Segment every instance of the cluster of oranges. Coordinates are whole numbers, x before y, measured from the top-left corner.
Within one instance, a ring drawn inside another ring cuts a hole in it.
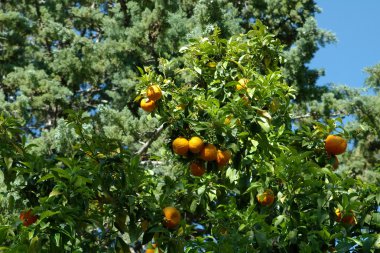
[[[146,98],[143,98],[140,102],[140,106],[144,111],[151,112],[156,108],[156,103],[162,96],[162,92],[160,86],[155,84],[153,84],[149,86],[146,91]]]
[[[216,161],[219,168],[220,168],[228,164],[230,160],[232,155],[229,150],[220,150],[215,147],[215,145],[209,143],[205,144],[201,138],[194,136],[188,140],[183,137],[179,137],[175,139],[172,143],[173,152],[179,155],[187,156],[189,151],[193,154],[198,155],[198,159],[195,160],[190,163],[190,171],[193,176],[202,176],[206,171],[204,164],[204,162],[209,162]]]
[[[325,140],[325,150],[332,161],[332,165],[334,169],[337,169],[339,165],[339,161],[337,157],[337,155],[343,154],[346,150],[347,146],[347,141],[343,138],[339,136],[335,135],[328,135],[326,139]],[[341,222],[345,224],[354,225],[357,223],[355,215],[354,215],[352,210],[351,210],[347,213],[342,212],[340,209],[336,208],[335,210],[336,220],[337,222]]]

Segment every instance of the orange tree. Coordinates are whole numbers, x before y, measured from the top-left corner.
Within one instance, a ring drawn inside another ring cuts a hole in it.
[[[136,101],[146,98],[147,88],[159,85],[163,95],[151,115],[167,126],[169,136],[166,140],[168,152],[165,158],[176,172],[175,179],[166,181],[165,185],[169,204],[177,207],[185,218],[178,229],[164,232],[155,240],[170,248],[179,245],[173,252],[181,252],[185,246],[187,252],[299,252],[316,252],[336,249],[341,252],[352,250],[375,251],[377,237],[375,233],[379,226],[377,208],[379,202],[378,187],[340,176],[333,172],[338,158],[324,147],[342,149],[342,142],[338,148],[330,143],[331,136],[326,139],[329,134],[339,131],[344,138],[348,138],[338,121],[330,120],[324,124],[317,122],[293,130],[290,115],[291,100],[295,98],[294,90],[285,83],[281,71],[283,61],[280,43],[258,22],[248,34],[234,36],[227,40],[220,39],[216,29],[213,35],[196,41],[180,50],[184,53],[184,64],[162,60],[157,71],[150,68],[141,69],[142,76]],[[204,142],[204,149],[198,154],[188,150],[187,142],[196,135]],[[213,154],[213,148],[219,152],[228,151],[231,159],[220,167]],[[194,163],[205,168],[205,173],[194,174]],[[348,222],[342,222],[338,215],[343,209]],[[161,224],[151,225],[152,232]],[[346,146],[347,140],[333,137],[342,140]]]
[[[1,197],[8,199],[7,206],[1,205],[0,248],[6,252],[131,252],[131,248],[138,252],[295,252],[359,251],[368,252],[376,250],[376,233],[379,228],[377,208],[379,202],[378,187],[335,174],[332,170],[337,158],[330,152],[326,152],[324,140],[332,133],[349,138],[333,119],[324,124],[317,122],[294,129],[289,113],[295,93],[284,81],[281,69],[283,62],[281,44],[258,22],[249,33],[234,36],[227,40],[219,38],[218,30],[208,37],[193,41],[181,50],[184,58],[175,61],[161,60],[158,69],[142,68],[136,101],[150,117],[160,121],[161,125],[137,152],[133,152],[120,141],[107,138],[97,117],[79,113],[68,112],[67,126],[75,135],[74,142],[68,142],[65,151],[36,155],[26,140],[19,124],[9,116],[3,115],[0,119],[0,164],[2,180]],[[164,130],[165,153],[158,153],[150,146]]]

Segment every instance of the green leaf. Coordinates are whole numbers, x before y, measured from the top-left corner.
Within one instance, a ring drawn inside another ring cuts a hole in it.
[[[61,192],[56,189],[54,189],[50,192],[49,197],[49,198],[60,195],[61,194],[63,194]]]
[[[195,66],[194,65],[194,70],[200,75],[202,75],[202,71],[199,67]]]
[[[195,212],[198,205],[198,200],[196,199],[194,199],[191,204],[190,207],[190,212],[193,213]]]
[[[197,192],[198,196],[199,196],[203,195],[204,191],[205,193],[206,187],[207,186],[203,185],[202,186],[198,188]]]
[[[45,212],[41,213],[39,220],[38,218],[38,223],[39,223],[43,220],[50,217],[61,213],[60,211],[54,211],[46,210],[48,211],[43,211]]]
[[[54,178],[54,175],[50,173],[48,174],[47,174],[39,179],[38,181],[37,179],[37,183],[38,183],[42,182],[51,178]]]
[[[261,117],[260,119],[262,120],[258,121],[258,123],[265,132],[269,132],[270,130],[270,126],[266,119],[266,118]]]
[[[260,187],[262,187],[262,183],[260,182],[252,182],[248,188],[243,194],[246,194]]]

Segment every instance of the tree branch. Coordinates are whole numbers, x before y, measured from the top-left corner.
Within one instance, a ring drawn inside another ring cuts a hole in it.
[[[163,122],[157,129],[156,128],[152,135],[150,139],[146,142],[145,143],[135,154],[137,155],[141,155],[147,151],[147,150],[154,141],[158,138],[161,133],[165,128],[165,124],[167,123]]]
[[[124,24],[126,28],[129,25],[130,21],[130,17],[128,13],[128,10],[126,5],[126,1],[124,0],[119,0],[120,7],[122,12],[123,12],[124,18]]]
[[[308,118],[314,117],[312,118],[324,116],[314,112],[311,113],[309,113],[302,115],[290,115],[290,118],[293,120]],[[338,112],[330,114],[329,116],[332,117],[336,117],[347,116],[348,114],[347,112],[339,111]]]

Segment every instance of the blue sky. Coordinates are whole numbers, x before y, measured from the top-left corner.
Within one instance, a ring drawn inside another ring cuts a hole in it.
[[[313,60],[311,61],[310,66],[314,68],[325,68],[325,76],[318,79],[318,84],[324,85],[328,83],[345,84],[354,87],[363,87],[364,82],[366,75],[363,71],[364,67],[372,66],[380,62],[380,0],[317,0],[318,6],[322,8],[322,12],[316,16],[319,27],[334,32],[338,39],[337,43],[328,45],[317,52]]]

